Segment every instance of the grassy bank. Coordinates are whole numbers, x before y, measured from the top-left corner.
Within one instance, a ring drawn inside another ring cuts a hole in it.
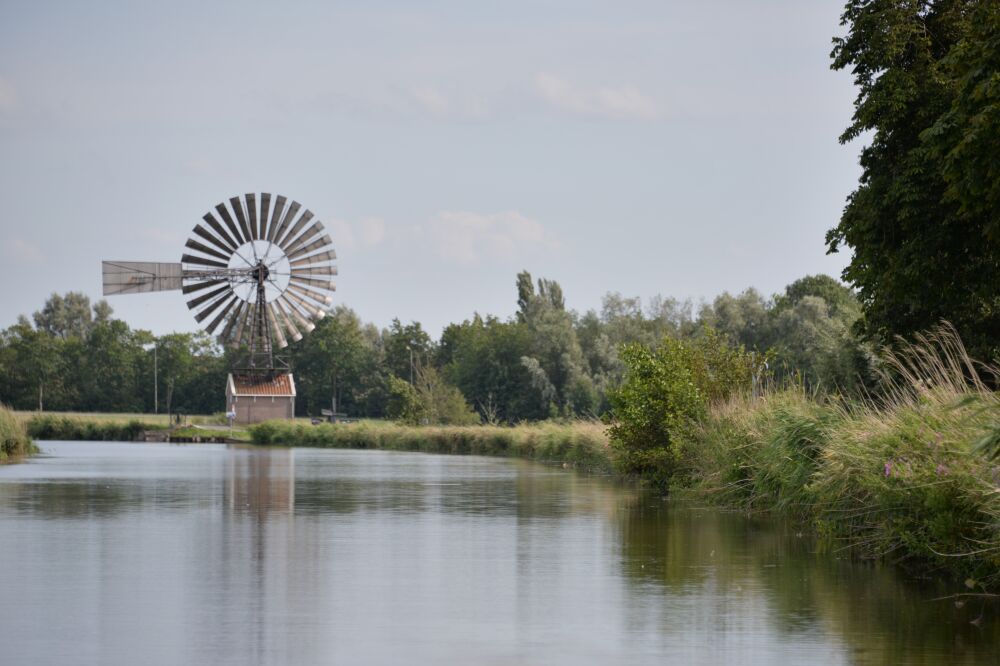
[[[592,471],[611,472],[614,466],[604,427],[601,423],[577,422],[568,424],[546,423],[508,427],[484,426],[407,426],[390,423],[323,424],[316,426],[276,421],[271,421],[250,428],[253,443],[293,446],[355,448],[519,457],[540,460],[566,462]]]
[[[0,405],[0,464],[26,456],[37,451],[28,433],[24,423],[11,411]]]
[[[679,467],[675,481],[686,493],[749,511],[774,512],[811,523],[833,550],[866,558],[883,559],[968,577],[970,587],[1000,584],[1000,466],[986,448],[996,437],[1000,423],[1000,397],[977,381],[958,340],[944,337],[907,349],[890,359],[894,375],[883,398],[857,403],[808,395],[789,389],[756,399],[738,398],[712,408],[705,419],[690,426],[674,445]]]
[[[40,440],[128,441],[139,439],[146,430],[164,429],[166,426],[133,418],[129,420],[109,419],[100,419],[92,416],[76,415],[58,415],[42,413],[26,417],[23,421],[30,436]]]

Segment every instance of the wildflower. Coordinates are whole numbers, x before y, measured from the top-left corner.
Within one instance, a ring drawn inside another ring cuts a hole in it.
[[[944,465],[939,463],[936,468],[936,472],[939,476],[943,475],[947,475],[949,471],[947,467]]]
[[[885,462],[884,469],[884,477],[890,477],[892,472],[892,460],[890,459]]]

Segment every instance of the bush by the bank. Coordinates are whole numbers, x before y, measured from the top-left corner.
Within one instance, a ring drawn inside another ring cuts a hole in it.
[[[27,421],[27,432],[33,438],[43,440],[127,441],[138,440],[145,430],[161,428],[135,419],[123,422],[44,414],[30,416]]]
[[[35,452],[36,448],[28,434],[24,424],[8,409],[0,404],[0,464],[12,459],[16,459]]]
[[[296,446],[380,449],[439,453],[511,456],[542,460],[567,462],[594,471],[611,472],[614,467],[604,425],[598,423],[580,422],[566,424],[546,423],[508,427],[486,426],[408,426],[396,424],[321,424],[316,426],[280,421],[269,421],[250,428],[253,443]]]
[[[725,400],[734,394],[750,390],[763,365],[764,357],[730,346],[724,337],[706,328],[696,340],[686,341],[666,337],[655,350],[638,344],[625,344],[619,354],[627,369],[623,383],[609,394],[615,417],[609,431],[619,470],[624,474],[639,476],[665,491],[678,469],[677,438],[689,424],[705,418],[709,406]]]
[[[782,391],[753,400],[742,396],[712,409],[703,420],[690,424],[678,445],[681,475],[691,491],[746,510],[774,510],[814,523],[835,547],[863,557],[888,559],[955,573],[992,584],[1000,583],[1000,466],[987,449],[1000,423],[1000,397],[978,381],[977,372],[954,335],[947,329],[889,358],[894,373],[883,401],[857,404],[808,396],[799,391]]]

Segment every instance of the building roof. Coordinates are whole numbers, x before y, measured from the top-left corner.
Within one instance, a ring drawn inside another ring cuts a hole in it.
[[[230,395],[241,396],[294,397],[296,393],[295,383],[291,373],[281,372],[241,372],[228,374],[227,391]]]

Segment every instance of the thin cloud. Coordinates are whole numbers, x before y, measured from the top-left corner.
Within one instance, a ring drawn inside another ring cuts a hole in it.
[[[27,241],[15,238],[10,240],[5,244],[4,251],[5,256],[16,263],[29,264],[39,263],[42,259],[42,254],[38,247]]]
[[[446,116],[451,109],[451,105],[447,97],[439,91],[433,88],[426,86],[421,86],[413,89],[412,94],[414,99],[421,108],[432,115],[439,117]]]
[[[563,79],[541,71],[535,78],[535,88],[539,95],[552,107],[579,115],[617,119],[653,120],[661,116],[661,110],[656,102],[631,85],[616,87],[587,88],[575,85]]]
[[[16,91],[12,84],[4,78],[0,78],[0,111],[5,112],[13,111],[16,107],[18,102],[18,96]]]
[[[486,259],[511,259],[525,254],[554,249],[558,244],[555,238],[537,221],[514,211],[485,214],[467,211],[441,211],[428,222],[428,237],[436,251],[442,258],[464,264],[471,264]]]
[[[385,224],[383,219],[378,217],[366,217],[352,222],[347,220],[336,218],[326,224],[328,228],[335,247],[339,250],[350,252],[365,248],[375,247],[383,243],[386,237]]]

